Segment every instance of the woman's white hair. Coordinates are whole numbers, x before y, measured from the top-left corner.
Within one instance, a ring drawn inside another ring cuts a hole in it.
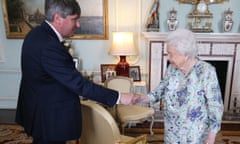
[[[192,58],[197,57],[197,44],[195,36],[193,32],[189,30],[185,29],[178,29],[169,33],[166,39],[166,43],[175,47],[178,52],[184,55]]]

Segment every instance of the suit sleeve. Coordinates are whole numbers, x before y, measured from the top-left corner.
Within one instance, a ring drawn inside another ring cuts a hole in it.
[[[74,65],[74,63],[71,56],[64,47],[64,46],[59,43],[60,42],[54,41],[56,42],[49,42],[47,45],[46,43],[47,47],[42,53],[41,62],[43,68],[49,76],[57,81],[63,85],[71,91],[88,99],[94,100],[107,105],[112,106],[117,102],[118,98],[118,92],[113,90],[108,89],[104,87],[93,83],[89,81],[84,79],[81,74],[76,69]]]

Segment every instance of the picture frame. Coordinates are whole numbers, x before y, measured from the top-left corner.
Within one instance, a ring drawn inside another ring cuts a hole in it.
[[[129,69],[129,77],[134,79],[132,80],[134,81],[141,81],[141,77],[140,66],[130,66]]]
[[[41,24],[44,20],[44,5],[45,0],[34,0],[30,1],[26,0],[17,1],[7,0],[2,0],[3,13],[5,26],[6,37],[10,39],[23,39],[30,30],[35,27]],[[81,0],[76,0],[79,2],[81,9],[80,26],[81,27],[77,29],[75,35],[69,38],[71,39],[109,39],[108,22],[108,0],[87,0],[89,1]]]
[[[80,68],[80,59],[77,57],[73,57],[73,61],[76,69],[79,70]]]
[[[116,64],[102,64],[100,65],[101,73],[101,81],[104,82],[105,82],[105,80],[113,76],[116,76],[116,69],[115,71],[116,67]]]

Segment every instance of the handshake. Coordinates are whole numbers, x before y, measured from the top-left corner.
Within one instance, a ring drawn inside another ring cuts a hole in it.
[[[120,98],[119,104],[132,105],[136,104],[137,103],[145,103],[149,102],[149,99],[147,95],[136,94],[130,93],[121,93]]]

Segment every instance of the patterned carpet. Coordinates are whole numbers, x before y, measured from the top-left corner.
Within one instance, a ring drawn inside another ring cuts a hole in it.
[[[0,144],[32,144],[32,138],[28,136],[27,135],[24,131],[24,130],[21,126],[13,124],[5,124],[7,125],[0,124]],[[67,144],[77,144],[77,142],[75,141],[68,141]]]
[[[0,124],[0,144],[31,144],[32,142],[32,138],[27,136],[24,132],[23,128],[18,125],[11,124],[3,125]],[[217,136],[216,144],[240,144],[240,131],[221,131]],[[163,135],[160,133],[148,137],[148,144],[162,144],[164,143],[163,139]],[[75,142],[71,141],[69,141],[68,144],[75,144]]]
[[[0,144],[31,144],[32,142],[32,141],[31,137],[28,137],[24,132],[23,128],[17,125],[0,125]]]

